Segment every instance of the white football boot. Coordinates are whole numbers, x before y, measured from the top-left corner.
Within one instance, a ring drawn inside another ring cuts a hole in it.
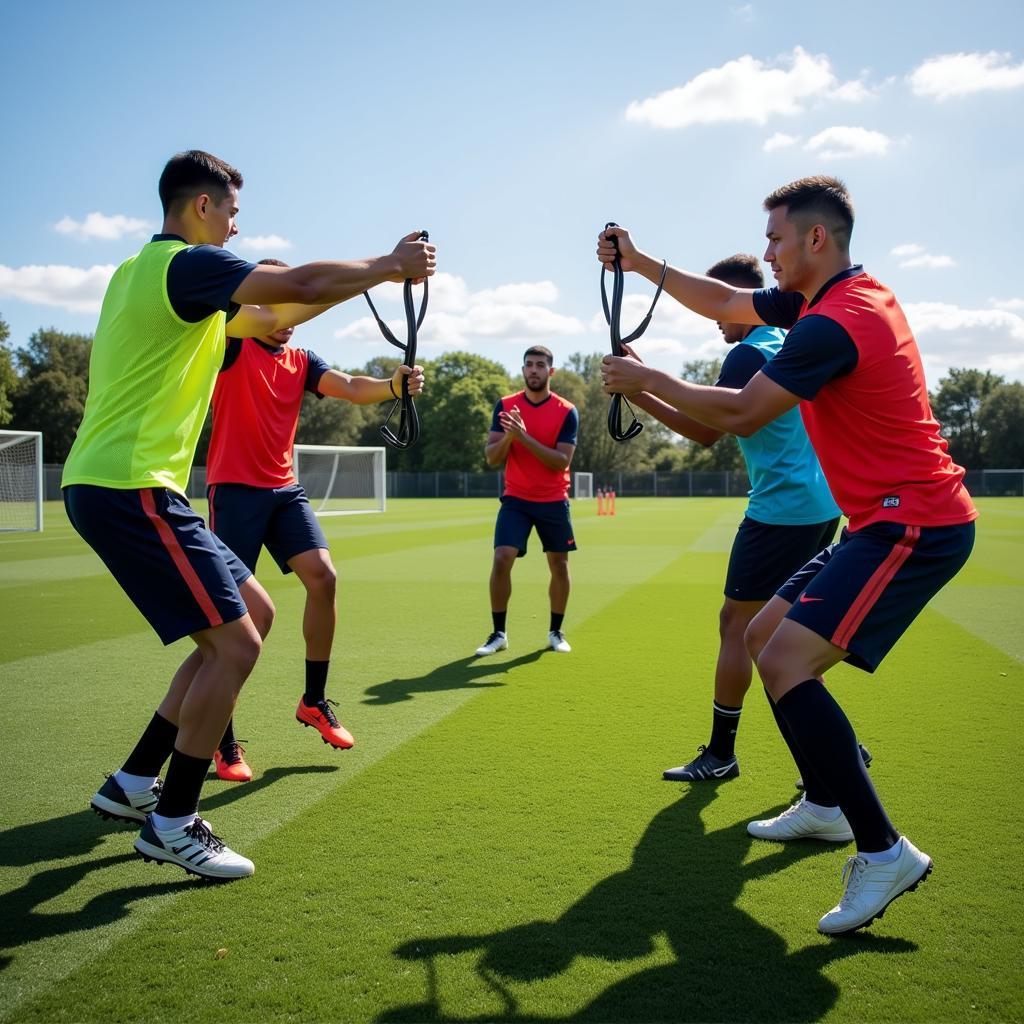
[[[552,650],[561,653],[569,653],[572,649],[570,645],[560,630],[554,630],[549,632],[548,637],[548,644]]]
[[[802,799],[774,818],[753,821],[748,823],[747,830],[750,835],[760,839],[782,841],[807,838],[839,843],[845,843],[853,840],[853,834],[844,815],[840,814],[833,820],[828,820],[818,816],[806,807],[805,800]]]
[[[503,631],[493,631],[483,645],[477,648],[476,655],[480,657],[490,655],[508,649],[508,641],[507,634]]]
[[[210,824],[199,817],[185,827],[168,830],[157,830],[149,816],[134,844],[136,851],[147,861],[175,864],[188,872],[210,880],[227,881],[254,875],[254,863],[229,849],[223,841],[213,834]]]

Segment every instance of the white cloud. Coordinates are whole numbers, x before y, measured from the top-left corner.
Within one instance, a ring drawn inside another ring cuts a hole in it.
[[[836,99],[857,102],[870,94],[862,82],[840,83],[827,56],[807,54],[799,45],[791,53],[780,58],[781,67],[772,67],[748,54],[716,68],[705,70],[684,84],[639,101],[631,102],[626,111],[626,120],[647,123],[660,128],[684,128],[694,124],[737,122],[766,123],[774,116],[799,114],[813,101]]]
[[[915,95],[933,98],[939,101],[983,91],[1004,91],[1024,86],[1024,62],[1016,65],[1010,64],[1011,54],[992,51],[985,53],[962,53],[942,55],[927,59],[910,74],[909,81]]]
[[[1019,310],[1024,311],[1024,299],[1018,298],[1012,298],[1010,299],[990,299],[990,304],[993,308],[1014,311]]]
[[[928,253],[922,245],[915,243],[909,243],[897,246],[890,250],[890,255],[897,257],[900,268],[921,268],[934,269],[954,267],[956,263],[951,256]]]
[[[108,215],[98,212],[91,212],[81,221],[77,221],[69,216],[64,217],[54,225],[54,230],[62,234],[74,237],[83,241],[95,240],[112,241],[127,237],[142,237],[153,232],[154,228],[152,222],[120,214]]]
[[[112,265],[96,265],[86,269],[61,265],[27,266],[15,268],[0,265],[0,298],[11,298],[27,303],[58,307],[74,312],[95,313],[99,311],[107,285],[116,268]]]
[[[246,252],[259,254],[263,256],[269,256],[274,253],[292,249],[294,245],[291,241],[276,234],[247,236],[237,243],[237,248]]]
[[[880,132],[859,127],[847,126],[833,126],[820,132],[808,140],[804,148],[824,159],[847,159],[865,156],[883,156],[888,150],[892,141],[889,137]]]
[[[462,278],[451,274],[439,273],[430,280],[430,313],[419,336],[425,345],[436,347],[466,346],[471,338],[505,339],[559,337],[584,333],[585,327],[579,319],[558,313],[546,307],[558,300],[558,290],[552,281],[512,283],[472,293]],[[372,317],[364,317],[334,332],[337,338],[357,340],[379,340],[379,329]],[[378,308],[401,299],[402,285],[388,284],[373,290],[373,300]],[[387,319],[388,326],[402,339],[405,332],[405,319]]]
[[[731,14],[736,20],[745,24],[751,24],[756,21],[756,12],[753,4],[749,3],[731,8]]]
[[[1008,309],[992,308],[965,308],[951,303],[926,301],[906,304],[903,308],[920,348],[930,384],[934,386],[951,366],[968,366],[1003,374],[1016,380],[1024,376],[1024,317]]]
[[[800,141],[800,137],[781,132],[777,132],[764,141],[762,148],[764,152],[771,152],[777,149],[791,147]]]

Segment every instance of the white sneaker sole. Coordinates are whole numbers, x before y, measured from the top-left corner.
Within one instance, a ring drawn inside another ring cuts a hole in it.
[[[113,819],[124,822],[135,824],[145,824],[146,814],[131,807],[109,799],[97,793],[93,797],[90,802],[90,806],[93,811],[105,820]]]
[[[886,909],[898,898],[906,893],[915,891],[920,884],[926,880],[933,870],[933,861],[929,858],[927,863],[916,877],[893,895],[889,899],[881,908],[854,924],[845,924],[841,928],[833,929],[825,927],[819,921],[818,932],[830,936],[836,936],[850,933],[869,925],[874,921],[883,917]]]
[[[252,876],[254,872],[254,866],[247,867],[243,865],[234,868],[224,865],[219,868],[199,867],[178,857],[164,848],[155,846],[140,838],[134,842],[134,848],[145,862],[167,863],[181,868],[190,874],[212,881],[226,882]]]

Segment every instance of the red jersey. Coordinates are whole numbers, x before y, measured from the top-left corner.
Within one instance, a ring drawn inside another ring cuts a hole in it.
[[[547,447],[554,448],[560,443],[576,444],[578,429],[578,412],[573,404],[553,392],[538,404],[529,401],[524,390],[513,395],[504,397],[495,406],[491,427],[491,431],[504,432],[498,417],[499,412],[518,408],[528,434]],[[568,496],[570,474],[568,469],[558,470],[547,467],[523,444],[513,443],[509,450],[505,468],[505,495],[535,502],[565,501]]]
[[[786,306],[797,310],[796,322],[779,352],[761,371],[772,380],[804,399],[800,411],[831,491],[855,531],[873,522],[887,521],[916,526],[948,526],[975,520],[977,513],[963,482],[964,470],[953,462],[931,411],[919,350],[903,312],[890,290],[855,266],[830,280],[809,305],[798,293],[780,293],[777,288],[755,293],[755,307],[763,320],[766,313],[776,321]]]
[[[216,383],[212,401],[213,427],[207,462],[207,485],[232,483],[264,488],[277,488],[295,483],[292,450],[304,393],[308,390],[314,393],[321,376],[329,368],[323,360],[306,350],[287,345],[275,348],[251,339],[229,339],[224,362]]]

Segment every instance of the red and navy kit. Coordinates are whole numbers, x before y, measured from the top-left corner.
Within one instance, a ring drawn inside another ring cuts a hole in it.
[[[318,383],[329,367],[318,355],[303,349],[269,345],[252,339],[229,339],[224,361],[213,396],[213,425],[207,470],[210,527],[251,571],[255,571],[261,549],[265,545],[283,574],[291,571],[288,562],[296,555],[318,548],[328,548],[327,541],[302,487],[296,481],[293,469],[293,444],[304,394],[308,391],[320,398]]]
[[[848,652],[851,663],[872,671],[929,600],[963,566],[973,546],[976,511],[963,484],[964,469],[953,463],[930,408],[920,355],[908,323],[892,292],[856,265],[834,276],[808,304],[802,295],[773,288],[754,292],[754,307],[764,323],[791,328],[780,351],[760,372],[802,400],[801,414],[834,498],[851,521],[841,540],[814,559],[778,592],[793,605],[787,615]]]
[[[546,466],[522,444],[513,443],[508,453],[505,470],[505,486],[495,527],[494,547],[512,547],[517,549],[518,557],[525,555],[530,531],[536,529],[545,552],[567,552],[577,550],[571,519],[568,497],[570,477],[568,469],[558,470]],[[578,412],[570,402],[552,392],[539,403],[531,402],[523,391],[503,398],[495,405],[491,426],[491,432],[504,432],[498,414],[518,407],[528,434],[546,447],[554,449],[559,443],[576,444],[578,432]]]
[[[498,413],[518,408],[528,434],[544,446],[553,449],[560,443],[576,444],[579,420],[577,411],[571,402],[552,392],[539,403],[530,402],[524,390],[515,394],[504,397],[495,405],[490,428],[492,432],[504,432]],[[542,502],[563,501],[567,499],[570,481],[569,469],[557,470],[546,466],[522,444],[513,444],[509,450],[505,468],[505,495],[528,501]]]
[[[304,394],[308,391],[320,397],[317,387],[328,366],[320,357],[306,350],[289,346],[270,346],[256,339],[229,338],[224,361],[213,395],[213,427],[207,462],[207,485],[229,483],[271,488],[295,484],[292,449]]]

